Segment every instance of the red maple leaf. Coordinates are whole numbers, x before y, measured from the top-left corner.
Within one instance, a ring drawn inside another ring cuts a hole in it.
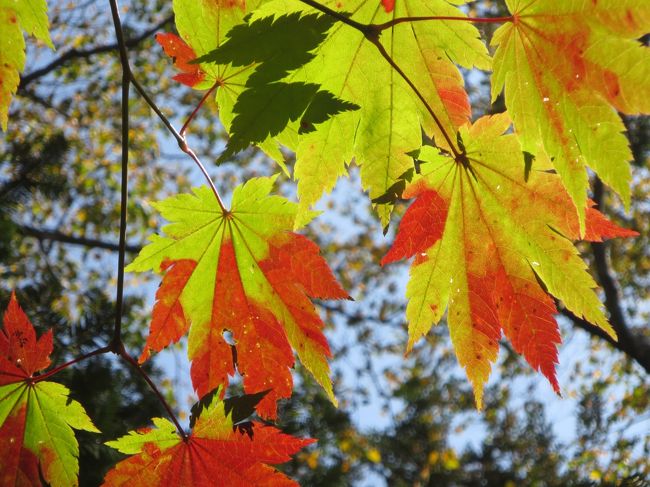
[[[8,307],[4,315],[4,327],[0,332],[0,385],[21,381],[46,368],[50,365],[49,357],[53,348],[53,332],[49,330],[37,339],[35,330],[27,317],[19,305],[14,292],[12,295]]]
[[[173,79],[187,86],[192,87],[199,83],[205,78],[205,74],[198,64],[190,64],[189,62],[196,58],[194,50],[180,37],[172,33],[158,33],[155,37],[157,42],[162,46],[166,54],[173,59],[174,66],[183,73],[174,76]]]
[[[0,412],[0,469],[0,486],[41,486],[41,475],[48,484],[57,487],[77,485],[78,464],[77,459],[77,444],[72,428],[98,432],[79,403],[69,398],[67,389],[59,383],[33,380],[34,374],[48,367],[53,346],[53,336],[50,330],[37,339],[35,329],[17,302],[16,295],[12,293],[8,307],[4,315],[3,326],[0,330]]]

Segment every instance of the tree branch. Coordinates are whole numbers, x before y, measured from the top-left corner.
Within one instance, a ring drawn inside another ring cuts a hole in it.
[[[116,303],[115,324],[113,340],[113,345],[121,344],[121,334],[124,293],[124,275],[127,219],[128,177],[129,147],[130,143],[129,134],[129,94],[131,82],[131,75],[126,44],[118,8],[117,0],[109,0],[119,50],[119,54],[122,71],[121,116],[121,182],[120,215],[117,286],[116,295]]]
[[[129,90],[132,83],[141,90],[139,84],[134,80],[129,63],[127,47],[121,22],[117,0],[109,0],[110,7],[117,41],[119,48],[120,61],[122,69],[121,128],[121,203],[120,218],[119,255],[115,321],[113,338],[109,346],[111,350],[134,367],[148,384],[174,423],[181,437],[186,441],[187,435],[181,426],[173,411],[166,400],[147,373],[143,370],[135,359],[129,355],[124,346],[121,336],[123,306],[124,272],[126,241],[128,178],[129,143]],[[221,201],[217,193],[217,199],[221,205]]]
[[[18,89],[19,93],[25,89],[27,85],[74,60],[81,59],[87,59],[97,54],[101,54],[119,50],[119,43],[112,44],[104,45],[82,50],[72,49],[66,52],[43,67],[21,77]],[[154,26],[131,39],[125,40],[124,45],[128,48],[134,47],[173,21],[173,15],[170,15]]]
[[[66,234],[57,230],[40,229],[27,225],[16,225],[16,229],[25,236],[33,237],[39,240],[44,240],[53,241],[92,248],[103,249],[113,251],[119,251],[119,246],[117,243],[109,242],[97,239],[75,236]],[[141,245],[130,245],[126,244],[125,247],[126,252],[137,253],[141,250]]]

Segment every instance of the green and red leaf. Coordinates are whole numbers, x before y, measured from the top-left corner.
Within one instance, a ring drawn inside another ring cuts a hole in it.
[[[636,40],[649,31],[650,3],[644,0],[604,0],[589,2],[570,0],[559,2],[552,0],[508,0],[507,4],[514,20],[500,27],[493,37],[492,44],[496,46],[492,84],[493,100],[505,87],[505,101],[524,151],[551,159],[577,209],[581,230],[585,229],[585,212],[588,184],[586,166],[593,170],[629,204],[631,171],[627,162],[633,158],[624,133],[625,128],[616,111],[634,114],[650,112],[650,50]]]
[[[42,381],[36,382],[34,374],[50,366],[49,356],[52,350],[52,334],[50,330],[37,339],[34,329],[12,293],[9,305],[4,315],[3,328],[0,332],[0,485],[6,486],[40,485],[39,467],[45,481],[54,487],[68,487],[78,485],[78,446],[72,428],[98,432],[79,403],[68,397],[69,390],[60,384]]]
[[[257,408],[262,417],[274,418],[276,414],[276,400],[291,395],[292,383],[290,370],[294,363],[293,349],[334,401],[327,360],[331,352],[322,331],[323,324],[310,299],[343,299],[348,297],[320,255],[318,247],[306,238],[292,232],[298,210],[297,205],[283,198],[269,195],[274,178],[256,178],[235,189],[230,211],[221,210],[210,188],[199,188],[191,195],[178,195],[154,205],[171,223],[164,228],[165,236],[156,236],[127,269],[131,271],[153,270],[164,274],[154,310],[150,333],[141,360],[146,359],[151,350],[158,351],[177,340],[189,328],[188,354],[192,363],[190,376],[200,397],[221,385],[226,385],[236,368],[243,377],[245,390],[251,393],[272,389]]]
[[[541,371],[558,393],[560,389],[555,374],[560,336],[554,315],[557,311],[552,296],[562,301],[569,310],[615,336],[603,313],[594,289],[596,285],[590,276],[571,241],[580,238],[579,222],[558,176],[549,172],[549,166],[537,160],[526,183],[523,178],[524,158],[516,137],[505,133],[511,123],[508,115],[481,118],[473,126],[461,128],[460,132],[467,151],[467,162],[458,162],[430,147],[423,148],[420,155],[422,173],[405,189],[404,197],[417,197],[403,218],[393,247],[382,260],[383,264],[415,256],[407,289],[409,329],[408,349],[447,313],[447,321],[456,353],[473,386],[478,408],[482,406],[483,387],[498,353],[498,342],[503,333],[534,369]],[[636,232],[618,227],[590,206],[586,211],[586,238],[593,241],[620,236],[635,236]]]

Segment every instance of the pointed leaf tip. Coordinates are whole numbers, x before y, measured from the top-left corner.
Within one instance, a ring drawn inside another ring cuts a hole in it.
[[[386,13],[389,13],[393,11],[395,6],[395,0],[381,0],[381,2],[383,6]]]
[[[183,73],[174,76],[173,79],[190,87],[194,86],[201,82],[205,77],[205,73],[199,65],[190,63],[196,56],[194,50],[180,37],[172,33],[159,33],[155,35],[155,39],[167,55],[172,58],[174,66]]]

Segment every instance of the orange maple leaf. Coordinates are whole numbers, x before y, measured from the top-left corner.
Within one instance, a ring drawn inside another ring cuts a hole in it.
[[[188,62],[195,59],[196,55],[193,49],[180,37],[172,33],[158,33],[155,37],[157,42],[162,46],[166,54],[173,59],[174,66],[183,73],[174,76],[173,79],[187,86],[192,87],[201,82],[205,77],[205,73],[198,64],[191,64]]]
[[[215,398],[197,420],[191,435],[184,440],[177,434],[173,423],[161,418],[154,418],[155,429],[145,428],[108,443],[112,447],[133,456],[119,463],[106,476],[104,486],[109,487],[205,486],[226,485],[234,487],[263,486],[297,487],[296,483],[269,465],[283,463],[290,460],[292,454],[315,441],[311,439],[300,439],[282,433],[276,428],[253,422],[249,434],[233,428],[231,416],[225,414],[224,403]]]

